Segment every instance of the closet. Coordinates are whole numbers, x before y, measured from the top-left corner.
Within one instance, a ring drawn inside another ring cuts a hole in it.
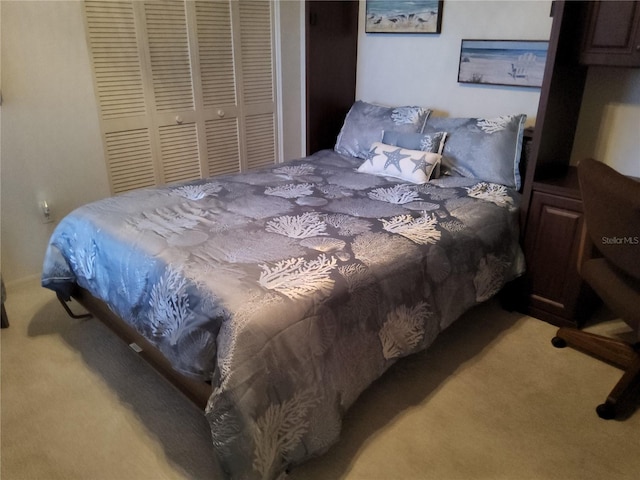
[[[274,15],[272,2],[256,0],[196,1],[175,0],[155,1],[124,0],[119,2],[100,0],[85,0],[84,5],[87,36],[92,64],[109,178],[112,194],[143,187],[242,171],[276,163],[277,145],[274,52]]]

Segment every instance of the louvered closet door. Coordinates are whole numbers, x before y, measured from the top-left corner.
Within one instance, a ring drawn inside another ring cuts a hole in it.
[[[241,100],[242,116],[245,140],[243,153],[246,160],[246,168],[251,169],[273,164],[276,160],[276,120],[275,83],[273,51],[272,9],[269,1],[261,0],[243,0],[232,3],[239,21],[233,24],[239,26],[239,39],[240,48],[236,52],[240,58],[237,62]]]
[[[154,166],[152,140],[152,126],[148,115],[144,90],[144,84],[137,39],[133,5],[129,2],[85,1],[85,8],[88,42],[94,68],[94,83],[99,105],[109,180],[113,194],[157,184],[160,176]]]
[[[149,1],[139,5],[143,8],[148,67],[151,73],[153,117],[157,126],[155,130],[158,137],[161,178],[163,183],[167,183],[202,178],[202,173],[199,149],[197,121],[194,96],[194,89],[187,22],[186,3],[182,0],[166,0],[162,1]]]
[[[238,111],[238,101],[234,63],[233,38],[231,19],[231,7],[229,1],[196,1],[195,6],[196,30],[197,34],[199,79],[202,98],[204,129],[206,140],[206,148],[208,175],[213,175],[237,172],[241,170]]]
[[[157,184],[187,180],[259,167],[276,162],[276,124],[273,25],[271,1],[230,0],[208,1],[160,0],[135,1],[85,0],[88,39],[94,67],[95,84],[100,110],[110,182],[114,193]]]

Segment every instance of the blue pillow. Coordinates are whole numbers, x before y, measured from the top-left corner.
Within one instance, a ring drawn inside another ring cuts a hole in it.
[[[442,154],[441,168],[443,173],[477,178],[489,182],[501,184],[518,189],[522,186],[519,170],[523,134],[526,115],[520,114],[497,117],[492,119],[478,118],[449,118],[435,117],[428,120],[424,133],[431,134],[442,131],[447,131],[447,139]]]
[[[385,130],[383,136],[382,142],[389,145],[399,146],[399,147],[413,150],[417,150],[434,153],[441,153],[444,146],[444,141],[447,135],[447,132],[437,132],[433,134],[415,133],[404,133],[393,130],[394,131]]]
[[[383,130],[393,130],[405,133],[415,133],[422,132],[431,110],[416,106],[386,107],[372,104],[361,101],[356,101],[346,116],[335,146],[335,151],[343,155],[365,158],[369,152],[373,143],[382,141]]]

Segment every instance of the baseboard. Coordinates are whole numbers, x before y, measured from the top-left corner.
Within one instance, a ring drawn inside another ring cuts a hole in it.
[[[18,289],[27,286],[31,286],[35,282],[40,283],[41,277],[41,272],[36,274],[31,275],[15,280],[5,282],[5,286],[7,290]]]

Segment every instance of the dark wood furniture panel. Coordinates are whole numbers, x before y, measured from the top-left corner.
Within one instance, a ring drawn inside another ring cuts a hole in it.
[[[522,222],[526,223],[527,213],[533,190],[533,183],[548,179],[552,179],[564,176],[568,168],[581,106],[584,87],[588,68],[579,64],[580,40],[583,34],[586,15],[586,4],[582,2],[554,2],[553,20],[545,69],[536,118],[535,129],[523,192],[522,213]]]
[[[597,1],[590,4],[588,24],[580,58],[582,63],[590,65],[619,66],[628,67],[640,67],[640,1]]]
[[[522,283],[525,287],[520,295],[523,312],[560,326],[577,326],[582,324],[596,298],[579,276],[578,263],[583,255],[590,254],[591,248],[586,248],[580,192],[575,169],[570,163],[588,70],[588,66],[581,63],[581,54],[592,11],[592,2],[578,1],[554,1],[552,11],[553,19],[546,65],[523,192],[521,215],[524,247],[528,270]]]
[[[590,290],[579,275],[578,265],[592,254],[588,245],[579,188],[575,172],[575,168],[571,168],[569,174],[560,180],[535,185],[530,207],[527,233],[524,244],[527,265],[526,282],[528,293],[526,301],[528,314],[560,326],[575,326],[583,323],[594,298]]]
[[[319,150],[334,147],[345,117],[355,100],[357,40],[358,30],[358,2],[350,1],[306,1],[306,118],[307,154],[311,154]]]
[[[9,322],[5,307],[3,302],[1,306],[0,321],[0,328],[8,328],[9,326]]]
[[[9,322],[8,318],[4,304],[6,297],[6,292],[3,280],[0,277],[1,288],[0,286],[1,292],[1,299],[0,326],[1,328],[5,328],[9,327]]]

